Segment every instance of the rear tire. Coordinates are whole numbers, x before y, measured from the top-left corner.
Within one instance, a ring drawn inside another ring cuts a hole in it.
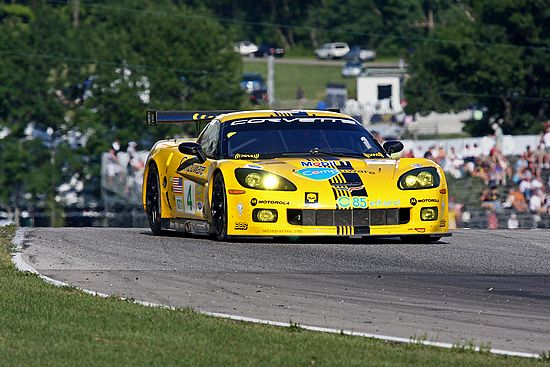
[[[227,200],[223,176],[221,174],[217,174],[214,179],[212,197],[211,214],[214,231],[214,237],[221,242],[227,240]]]
[[[154,163],[150,166],[147,178],[146,195],[146,205],[148,222],[152,232],[155,235],[160,235],[162,231],[161,224],[161,210],[160,183],[157,166]]]

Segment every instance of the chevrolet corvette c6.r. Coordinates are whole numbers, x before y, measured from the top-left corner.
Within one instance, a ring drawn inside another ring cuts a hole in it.
[[[211,234],[221,241],[233,236],[342,236],[353,237],[374,236],[399,237],[417,241],[434,241],[448,235],[448,201],[447,186],[443,170],[433,161],[422,158],[391,158],[403,149],[403,143],[389,140],[381,146],[362,125],[351,117],[337,112],[309,110],[280,111],[268,110],[227,112],[219,111],[165,111],[147,110],[147,124],[207,122],[197,139],[170,139],[158,141],[151,150],[146,163],[143,187],[143,206],[153,233],[160,234],[162,230],[169,229],[197,234]]]

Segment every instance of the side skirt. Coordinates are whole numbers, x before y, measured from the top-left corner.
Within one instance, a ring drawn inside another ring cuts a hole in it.
[[[174,218],[168,219],[162,219],[161,224],[162,228],[168,230],[173,230],[186,233],[200,235],[207,235],[211,234],[213,230],[208,222],[201,220],[186,219]]]

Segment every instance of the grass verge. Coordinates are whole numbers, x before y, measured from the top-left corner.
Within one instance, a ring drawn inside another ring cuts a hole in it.
[[[330,82],[345,84],[348,90],[348,98],[355,98],[356,92],[356,78],[342,78],[341,73],[342,67],[334,65],[311,65],[275,63],[275,80],[274,78],[276,100],[283,100],[288,101],[296,99],[296,92],[299,86],[303,89],[305,98],[311,101],[312,106],[315,106],[317,102],[325,97],[326,85]],[[266,80],[267,76],[267,66],[265,62],[244,62],[242,71],[252,73],[260,73]]]
[[[396,344],[364,338],[305,331],[295,324],[287,328],[280,328],[213,318],[186,309],[174,310],[146,307],[114,298],[105,299],[88,295],[74,288],[51,286],[36,276],[16,271],[10,259],[11,240],[15,227],[0,227],[0,366],[116,366],[125,365],[140,366],[314,366],[408,366],[412,365],[433,366],[523,366],[542,365],[542,360],[507,357],[475,352],[465,349],[450,350],[414,345]]]

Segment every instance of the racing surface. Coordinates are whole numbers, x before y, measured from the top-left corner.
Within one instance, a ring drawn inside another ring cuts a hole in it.
[[[463,230],[453,232],[453,236],[432,244],[401,243],[397,240],[306,239],[298,243],[285,239],[254,241],[217,242],[201,237],[190,238],[174,233],[154,238],[148,229],[66,228],[44,228],[27,231],[22,252],[23,259],[43,275],[94,291],[168,305],[270,320],[408,338],[413,337],[448,343],[490,343],[493,348],[521,352],[539,353],[550,350],[550,231],[520,230],[485,231]]]

